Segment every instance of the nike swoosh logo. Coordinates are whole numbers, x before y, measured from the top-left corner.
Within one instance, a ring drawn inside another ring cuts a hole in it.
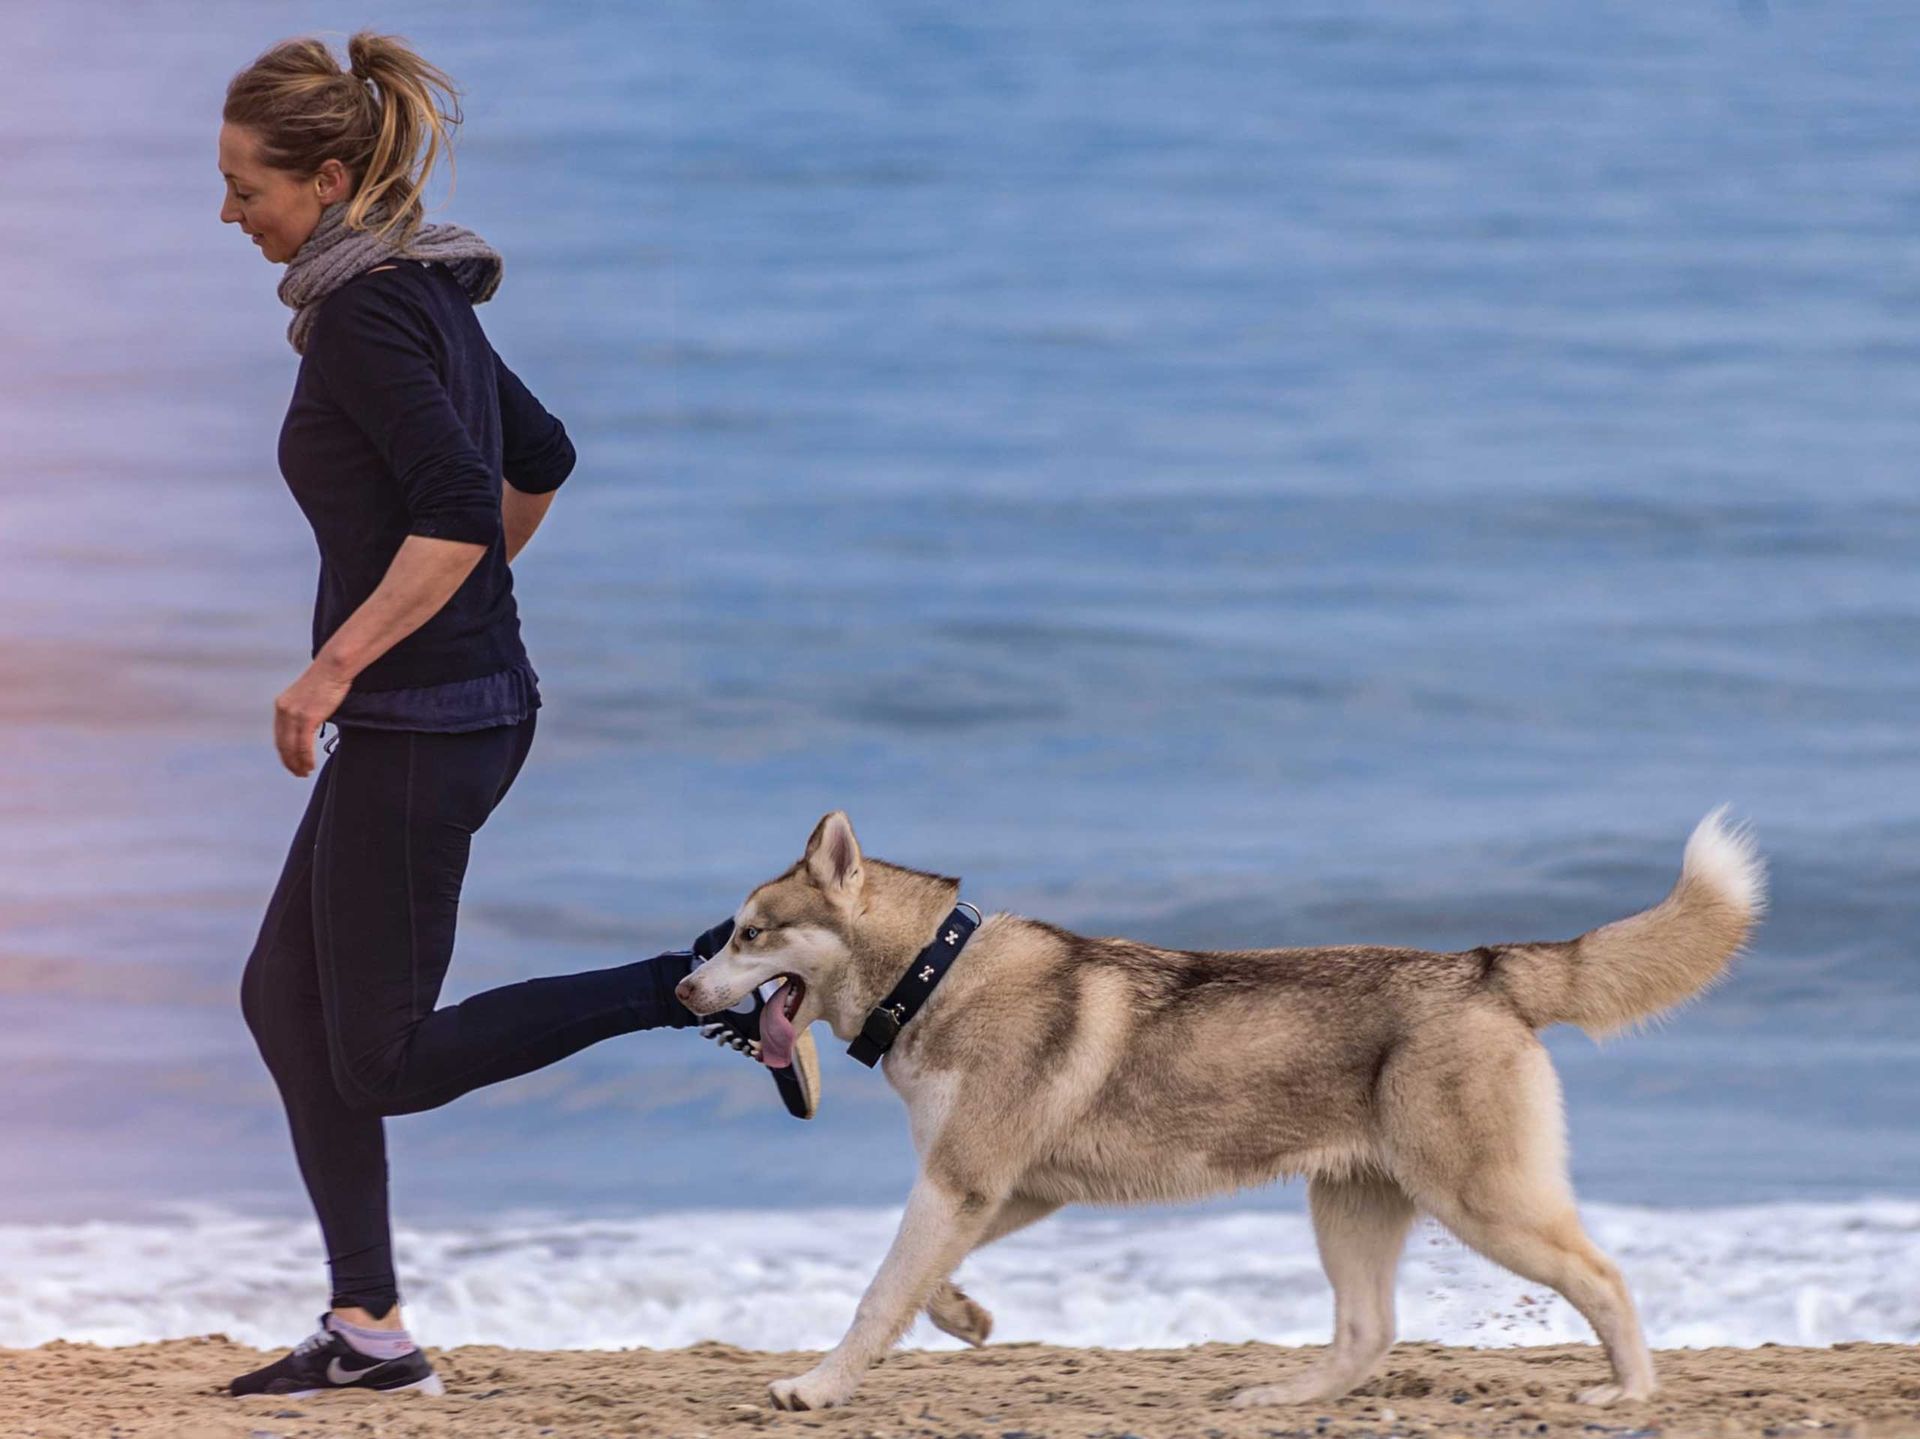
[[[384,1366],[385,1361],[354,1369],[346,1368],[338,1357],[330,1360],[326,1371],[329,1381],[337,1385],[349,1385],[359,1382]]]

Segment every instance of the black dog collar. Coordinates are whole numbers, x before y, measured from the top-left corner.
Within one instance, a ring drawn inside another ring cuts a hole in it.
[[[894,1043],[903,1028],[925,1004],[982,920],[979,910],[963,900],[942,922],[933,941],[920,952],[905,974],[879,1005],[869,1012],[860,1035],[849,1045],[848,1054],[866,1066],[874,1067]]]

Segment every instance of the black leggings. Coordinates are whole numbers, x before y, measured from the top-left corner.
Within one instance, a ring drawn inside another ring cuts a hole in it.
[[[507,792],[532,745],[535,718],[461,735],[346,728],[321,769],[244,974],[241,1006],[287,1109],[297,1159],[328,1249],[334,1307],[359,1306],[380,1314],[398,1300],[390,1243],[383,1116],[432,1109],[476,1088],[536,1070],[607,1037],[649,1028],[699,1023],[672,993],[692,961],[673,953],[614,968],[510,984],[444,1008],[434,1008],[452,955],[458,901],[472,837]]]

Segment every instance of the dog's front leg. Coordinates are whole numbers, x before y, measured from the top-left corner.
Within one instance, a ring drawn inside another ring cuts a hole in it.
[[[853,1394],[867,1369],[902,1335],[938,1283],[946,1278],[976,1241],[990,1216],[996,1212],[1001,1196],[958,1192],[922,1174],[911,1191],[900,1227],[881,1266],[859,1304],[854,1321],[840,1343],[806,1374],[769,1385],[775,1407],[796,1410],[818,1409],[842,1404]]]

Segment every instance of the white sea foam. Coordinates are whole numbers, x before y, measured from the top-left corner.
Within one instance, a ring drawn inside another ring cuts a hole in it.
[[[538,1217],[400,1234],[411,1326],[431,1343],[561,1348],[673,1347],[707,1339],[772,1349],[825,1347],[837,1339],[890,1236],[896,1212],[876,1209],[761,1213],[705,1211],[617,1220]],[[1304,1215],[1236,1210],[1187,1216],[1069,1213],[969,1259],[959,1277],[996,1315],[995,1339],[1122,1347],[1176,1346],[1212,1340],[1324,1343],[1332,1307]],[[1920,1200],[1685,1210],[1587,1206],[1588,1227],[1625,1270],[1656,1346],[1920,1340]],[[324,1302],[312,1225],[195,1211],[166,1222],[0,1226],[0,1346],[30,1346],[55,1338],[118,1344],[217,1331],[268,1348],[296,1338]],[[1564,1301],[1483,1261],[1426,1221],[1414,1231],[1399,1282],[1401,1337],[1495,1346],[1591,1339]],[[922,1320],[909,1343],[953,1346]]]

